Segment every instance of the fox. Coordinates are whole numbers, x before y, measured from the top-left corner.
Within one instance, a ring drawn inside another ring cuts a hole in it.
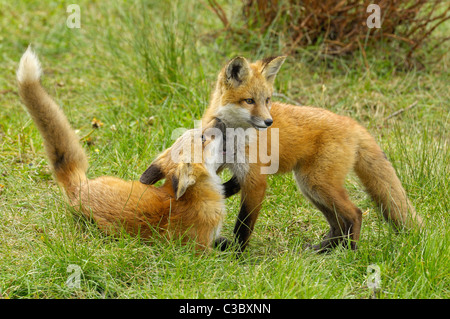
[[[44,89],[40,82],[42,72],[40,60],[29,46],[20,60],[17,76],[20,97],[43,138],[45,151],[54,177],[63,190],[68,203],[75,213],[94,222],[101,231],[108,235],[116,235],[123,231],[134,236],[139,236],[145,239],[159,236],[173,240],[177,239],[184,243],[192,242],[196,251],[203,252],[211,250],[213,242],[219,232],[225,213],[223,190],[220,177],[216,173],[218,160],[223,151],[220,147],[221,141],[210,134],[208,139],[204,135],[208,129],[224,129],[223,123],[213,120],[202,128],[202,134],[193,130],[188,130],[176,140],[174,144],[160,155],[170,167],[164,173],[156,166],[151,164],[138,181],[127,181],[111,176],[105,176],[89,179],[86,174],[88,167],[88,158],[76,134],[61,108]],[[195,137],[201,139],[202,157],[199,162],[192,162],[189,158],[191,154],[182,154],[180,162],[174,162],[169,155],[174,148],[190,149]],[[165,178],[164,182],[160,187],[148,186],[149,181],[155,182]]]
[[[321,242],[311,247],[320,252],[326,252],[340,245],[345,245],[352,249],[356,249],[360,234],[362,222],[362,212],[350,199],[344,186],[345,178],[351,170],[355,172],[367,192],[379,207],[385,219],[391,223],[397,231],[414,227],[421,227],[422,219],[418,216],[390,162],[371,134],[361,125],[349,117],[336,114],[328,110],[310,106],[298,106],[272,101],[273,87],[276,76],[287,56],[275,56],[251,62],[244,57],[238,56],[229,61],[220,71],[208,106],[203,115],[202,122],[207,123],[215,118],[222,120],[228,128],[255,128],[259,141],[263,133],[267,134],[267,149],[271,149],[271,136],[277,131],[279,139],[277,162],[278,168],[275,174],[283,174],[293,172],[297,185],[306,198],[324,215],[329,225],[329,230]],[[220,169],[229,168],[233,173],[232,178],[224,184],[226,198],[241,191],[241,203],[234,229],[234,241],[242,252],[247,246],[261,208],[267,186],[267,174],[261,174],[261,168],[267,165],[258,158],[253,162],[247,160],[245,163],[227,163]],[[226,249],[231,242],[220,236],[214,243],[221,249]],[[245,151],[248,156],[248,143]]]

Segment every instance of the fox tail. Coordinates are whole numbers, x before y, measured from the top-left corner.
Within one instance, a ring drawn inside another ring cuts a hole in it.
[[[379,206],[385,219],[393,224],[397,229],[417,227],[422,226],[422,220],[417,214],[406,193],[392,165],[388,160],[383,152],[369,133],[365,132],[362,136],[355,166],[355,171],[368,192],[372,198]]]
[[[59,184],[62,185],[70,197],[80,183],[86,180],[86,174],[88,163],[86,155],[76,135],[59,105],[52,99],[40,84],[40,78],[42,73],[40,63],[37,56],[29,47],[21,58],[17,74],[19,93],[29,113],[44,139],[45,150],[56,179]]]

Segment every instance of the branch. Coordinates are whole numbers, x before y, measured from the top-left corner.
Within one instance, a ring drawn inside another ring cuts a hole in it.
[[[385,121],[398,115],[412,108],[418,104],[418,101],[416,101],[407,107],[399,110],[393,113],[384,119],[383,121]]]

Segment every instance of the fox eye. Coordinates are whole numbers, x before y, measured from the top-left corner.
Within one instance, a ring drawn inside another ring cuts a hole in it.
[[[266,100],[266,104],[268,104],[270,100],[270,98],[269,96]]]
[[[248,99],[244,99],[244,101],[248,104],[255,104],[255,103],[254,99],[250,99],[252,98]]]

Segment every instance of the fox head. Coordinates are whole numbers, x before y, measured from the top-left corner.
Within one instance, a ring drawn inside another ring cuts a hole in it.
[[[252,127],[259,129],[264,129],[270,127],[273,122],[270,112],[271,104],[271,97],[273,93],[273,83],[278,72],[287,56],[279,56],[277,57],[270,57],[250,63],[243,57],[237,57],[233,59],[223,68],[219,74],[215,90],[213,94],[210,109],[207,110],[209,116],[215,116],[225,122],[227,126],[236,128],[237,127],[247,128]]]
[[[224,122],[218,119],[214,119],[205,127],[200,130],[196,129],[188,130],[177,139],[173,145],[158,156],[141,176],[140,181],[142,184],[152,185],[164,178],[171,182],[174,194],[176,200],[180,199],[190,187],[209,178],[213,180],[215,184],[221,185],[220,179],[216,173],[217,169],[221,166],[223,159],[224,138],[226,129]],[[198,152],[196,155],[196,146]]]

